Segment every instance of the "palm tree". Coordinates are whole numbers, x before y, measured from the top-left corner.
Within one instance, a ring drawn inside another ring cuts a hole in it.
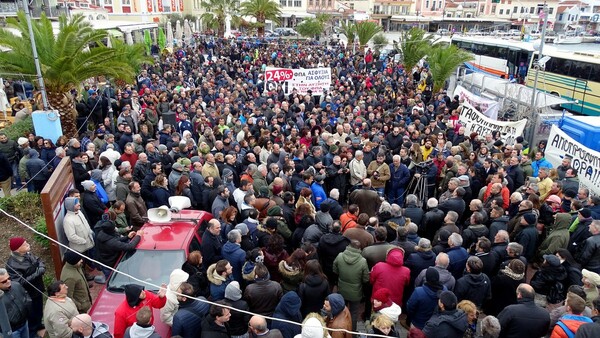
[[[327,33],[333,17],[333,15],[326,13],[317,13],[315,19],[319,22],[320,22],[323,28],[323,32]]]
[[[435,40],[432,35],[427,35],[425,31],[421,29],[412,27],[409,31],[402,34],[399,46],[402,53],[404,67],[412,78],[412,68],[419,63],[419,61],[429,53]]]
[[[362,21],[355,24],[355,28],[357,36],[359,41],[360,47],[360,51],[362,52],[370,40],[376,35],[382,31],[382,27],[374,22],[366,21]]]
[[[249,0],[242,3],[241,8],[241,13],[242,15],[255,17],[258,25],[258,37],[264,37],[265,24],[266,20],[270,20],[276,23],[279,23],[279,18],[281,14],[279,3],[272,0]]]
[[[324,31],[324,27],[322,23],[318,20],[314,18],[307,18],[300,23],[296,27],[296,31],[301,35],[307,37],[317,37],[321,35]]]
[[[373,44],[375,51],[379,52],[384,47],[387,45],[388,45],[388,40],[385,36],[384,34],[380,33],[373,37]]]
[[[77,136],[75,99],[69,92],[78,87],[85,80],[99,76],[113,77],[121,82],[133,80],[141,65],[146,62],[150,62],[151,58],[145,56],[145,48],[143,44],[129,46],[122,42],[112,40],[114,48],[107,48],[102,41],[108,37],[108,32],[101,30],[94,30],[81,14],[73,15],[70,19],[63,15],[59,19],[59,33],[54,35],[51,22],[43,13],[40,19],[32,22],[34,37],[37,47],[38,57],[50,107],[58,111],[60,115],[64,135],[68,137]],[[15,18],[6,19],[7,26],[13,30],[0,29],[0,46],[10,50],[0,54],[0,71],[7,73],[18,73],[35,76],[36,70],[31,46],[24,42],[30,39],[25,13],[21,10]]]
[[[206,12],[201,15],[201,21],[211,29],[216,30],[219,37],[224,37],[225,31],[225,21],[228,14],[231,15],[232,23],[238,16],[234,13],[238,12],[236,7],[238,2],[234,0],[207,0],[201,2],[201,8]]]
[[[432,92],[437,92],[442,89],[445,83],[461,64],[473,59],[473,55],[470,53],[453,45],[443,44],[440,43],[435,45],[431,50],[427,58],[433,78],[434,87]]]
[[[355,40],[356,34],[356,26],[352,23],[342,22],[341,28],[342,34],[344,34],[345,35],[347,39],[347,43],[346,48],[348,48],[353,45]]]

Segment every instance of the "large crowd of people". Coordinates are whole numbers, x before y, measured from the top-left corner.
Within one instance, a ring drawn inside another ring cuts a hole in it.
[[[546,141],[531,146],[519,136],[516,144],[504,144],[500,134],[467,134],[459,122],[460,99],[431,89],[434,77],[425,61],[411,70],[378,52],[350,53],[342,47],[294,41],[268,43],[203,39],[195,45],[158,56],[155,64],[143,68],[136,83],[119,88],[91,83],[77,94],[79,137],[50,140],[32,134],[13,141],[0,132],[0,180],[5,195],[10,195],[11,183],[39,193],[55,168],[65,156],[71,159],[75,187],[65,199],[64,232],[71,250],[65,254],[61,279],[48,286],[45,306],[42,298],[45,264],[32,253],[25,238],[15,237],[10,240],[11,255],[5,269],[0,269],[0,287],[14,336],[23,337],[46,333],[52,338],[87,337],[159,337],[152,324],[160,321],[170,326],[173,337],[345,337],[358,330],[385,336],[430,337],[600,337],[600,198],[581,185],[567,155],[557,168],[544,159]],[[188,196],[193,209],[208,211],[214,217],[203,230],[201,250],[191,252],[182,268],[172,271],[169,282],[156,294],[135,283],[125,286],[126,301],[114,305],[115,326],[108,328],[87,314],[92,304],[88,281],[104,283],[111,272],[84,258],[92,258],[113,267],[123,251],[134,251],[142,236],[149,209],[167,205],[170,196]],[[284,86],[264,80],[265,67],[292,68],[331,67],[331,86],[321,94],[284,92]],[[160,308],[160,318],[153,318],[151,308]]]

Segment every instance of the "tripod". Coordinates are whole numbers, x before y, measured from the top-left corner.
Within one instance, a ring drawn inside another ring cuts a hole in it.
[[[422,174],[415,174],[409,183],[406,190],[406,194],[412,194],[416,195],[419,201],[419,207],[422,207],[424,203],[426,203],[428,196],[428,191],[427,176]]]

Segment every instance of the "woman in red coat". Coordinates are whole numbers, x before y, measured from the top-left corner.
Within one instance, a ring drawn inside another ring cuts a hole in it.
[[[370,282],[373,287],[373,295],[381,288],[386,288],[391,291],[390,298],[394,303],[399,305],[403,304],[403,294],[405,287],[409,284],[410,278],[410,270],[404,266],[404,249],[397,247],[399,248],[392,248],[388,250],[385,262],[378,262],[373,268],[370,275]]]

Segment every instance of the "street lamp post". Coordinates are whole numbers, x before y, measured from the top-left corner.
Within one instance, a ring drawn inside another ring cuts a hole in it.
[[[41,68],[37,51],[35,39],[32,26],[31,19],[29,4],[28,0],[23,0],[24,11],[26,15],[26,19],[29,33],[32,52],[36,69],[36,74],[40,91],[42,97],[42,101],[44,110],[49,110],[49,106],[44,82],[41,71]]]
[[[538,59],[538,63],[535,67],[535,74],[533,88],[533,94],[531,100],[531,122],[532,128],[530,128],[529,137],[529,147],[533,147],[534,135],[534,127],[536,110],[537,92],[537,88],[539,73],[539,69],[542,65],[539,64],[539,60],[541,60],[543,56],[543,50],[545,42],[546,30],[548,22],[548,7],[545,1],[543,7],[544,18],[544,22],[542,28],[541,36],[541,40],[539,48]]]

